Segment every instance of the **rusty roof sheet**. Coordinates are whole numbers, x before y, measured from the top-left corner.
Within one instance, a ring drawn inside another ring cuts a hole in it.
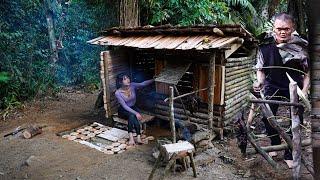
[[[132,47],[146,49],[144,48],[161,49],[171,49],[188,50],[193,49],[198,50],[215,49],[219,49],[228,46],[233,43],[242,43],[243,39],[239,37],[235,37],[231,36],[227,37],[223,37],[206,35],[188,35],[190,36],[183,35],[179,36],[175,35],[164,35],[130,36],[124,37],[112,35],[107,36],[102,36],[89,41],[87,43],[98,45],[117,46]]]
[[[144,49],[150,48],[153,49],[171,49],[188,50],[193,49],[198,50],[217,49],[230,46],[232,44],[238,44],[253,45],[257,42],[250,33],[240,25],[206,25],[184,26],[178,26],[165,25],[161,26],[146,26],[131,28],[115,27],[101,32],[101,36],[87,42],[91,44],[114,46],[134,47]]]

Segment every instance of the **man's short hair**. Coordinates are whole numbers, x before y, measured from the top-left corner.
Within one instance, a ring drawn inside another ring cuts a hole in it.
[[[295,24],[295,22],[293,16],[292,16],[289,14],[282,12],[283,13],[279,13],[274,16],[274,22],[275,20],[290,21],[294,24]]]

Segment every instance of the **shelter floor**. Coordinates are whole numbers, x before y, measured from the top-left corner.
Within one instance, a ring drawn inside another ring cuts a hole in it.
[[[75,142],[69,141],[57,136],[55,133],[72,129],[88,123],[104,121],[103,113],[93,109],[97,93],[86,93],[70,89],[60,93],[54,98],[46,98],[27,103],[24,109],[18,110],[5,120],[0,120],[0,179],[140,179],[146,179],[151,171],[155,159],[151,155],[154,142],[147,145],[138,146],[121,154],[115,155],[108,155]],[[274,171],[267,168],[268,163],[258,158],[252,161],[255,165],[243,163],[241,156],[234,139],[228,139],[228,141],[220,142],[215,142],[217,149],[212,149],[204,153],[205,156],[211,153],[214,162],[205,165],[197,166],[198,179],[244,179],[244,172],[251,172],[250,178],[277,179],[285,179],[290,177],[291,171],[286,169],[284,165],[281,164],[282,171],[278,174]],[[19,126],[23,127],[31,124],[46,125],[42,133],[30,139],[23,139],[19,137],[11,137],[3,138],[4,135]],[[169,175],[168,179],[194,179],[192,175],[192,170],[190,169],[186,172],[178,173]],[[168,135],[169,131],[150,126],[147,133],[156,137]],[[219,158],[221,153],[234,159],[234,162],[230,164],[226,163]],[[158,175],[163,169],[157,171]]]

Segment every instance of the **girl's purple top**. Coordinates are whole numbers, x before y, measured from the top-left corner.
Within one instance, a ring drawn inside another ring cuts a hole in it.
[[[133,83],[135,82],[130,83],[130,87],[129,87],[131,92],[131,96],[129,98],[124,96],[123,93],[119,90],[120,89],[116,90],[115,95],[118,101],[123,108],[128,111],[136,115],[139,112],[137,112],[131,108],[131,107],[135,105],[136,101],[136,91],[134,91],[138,88],[144,87],[154,82],[153,78],[152,80],[147,80],[143,82],[139,83]]]

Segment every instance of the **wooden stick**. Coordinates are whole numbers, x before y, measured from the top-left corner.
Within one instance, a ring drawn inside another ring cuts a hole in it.
[[[251,129],[250,128],[250,124],[251,125],[255,115],[255,109],[254,111],[255,107],[255,104],[253,103],[252,102],[248,116],[247,122],[246,125],[247,130]]]
[[[179,98],[180,101],[182,105],[184,112],[187,117],[188,121],[190,121],[190,117],[188,115],[184,104],[181,98]],[[176,86],[175,85],[173,86],[178,96],[180,95],[180,94]]]
[[[173,143],[176,143],[176,137],[175,126],[174,111],[174,99],[173,101],[174,95],[174,89],[171,85],[169,88],[170,92],[170,102],[169,100],[170,108],[170,121],[171,129],[172,133]]]
[[[288,102],[273,100],[262,100],[254,99],[250,99],[249,102],[256,103],[262,103],[275,104],[289,106],[294,106],[298,107],[299,106],[303,106],[302,104],[298,103]]]
[[[167,174],[169,170],[173,165],[176,161],[176,159],[178,155],[175,153],[174,152],[170,159],[164,170],[164,172],[161,178],[159,179],[163,180]]]
[[[192,152],[188,153],[188,154],[190,158],[191,166],[193,170],[193,174],[195,178],[197,177],[196,168],[195,169],[195,164],[193,156],[193,152]]]
[[[300,178],[301,160],[301,138],[300,123],[300,119],[298,113],[298,108],[294,106],[291,106],[292,130],[293,140],[292,138],[293,144],[292,152],[293,158],[293,170],[292,168],[293,174],[293,179],[297,179],[296,180]],[[290,102],[293,103],[298,103],[297,87],[297,83],[295,82],[290,82],[289,86],[290,96]]]
[[[174,96],[174,100],[187,96],[200,92],[208,89],[209,88],[205,88],[201,89],[198,90],[194,91],[193,91],[189,93],[184,94],[176,96],[175,98]],[[167,98],[163,101],[166,102],[170,99],[168,98]]]
[[[162,153],[160,151],[158,158],[157,158],[154,166],[148,178],[148,180],[152,180],[153,178],[153,176],[156,170],[159,165],[159,164],[161,161],[162,157]]]
[[[278,166],[276,162],[262,149],[259,145],[255,143],[254,139],[251,134],[247,132],[247,136],[249,141],[257,152],[262,155],[273,168],[277,170],[278,168]]]
[[[260,148],[267,152],[277,151],[281,151],[287,149],[289,149],[288,145],[286,143],[284,144],[270,146],[262,147]],[[309,146],[312,144],[311,139],[312,138],[308,138],[308,139],[302,141],[302,147]],[[258,152],[253,148],[248,148],[246,154],[249,155],[255,154]]]
[[[304,104],[305,104],[306,108],[307,111],[311,111],[311,105],[309,100],[307,99],[302,91],[298,85],[297,87],[297,93],[298,95],[301,99]],[[290,82],[294,82],[294,81],[287,72],[286,74],[287,76],[290,81]]]

